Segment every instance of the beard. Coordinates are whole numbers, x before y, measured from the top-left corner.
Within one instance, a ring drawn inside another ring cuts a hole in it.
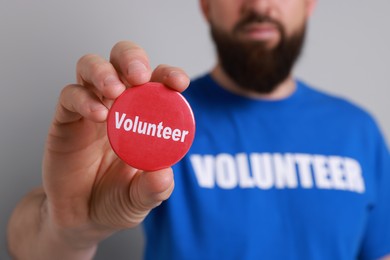
[[[211,34],[216,46],[220,64],[225,72],[237,85],[243,89],[253,91],[262,94],[266,94],[270,93],[282,82],[288,77],[301,52],[305,38],[306,24],[304,24],[292,36],[287,37],[283,26],[278,22],[268,17],[253,13],[248,15],[235,26],[232,33],[225,32],[219,29],[211,23]],[[237,35],[245,26],[255,22],[259,23],[264,22],[273,24],[277,29],[281,37],[279,43],[273,47],[268,47],[266,42],[240,39]]]

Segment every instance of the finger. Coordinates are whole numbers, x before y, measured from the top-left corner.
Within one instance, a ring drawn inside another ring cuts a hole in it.
[[[110,99],[114,99],[118,97],[125,89],[125,85],[120,81],[118,74],[112,64],[99,56],[96,55],[88,54],[79,59],[76,70],[77,74],[78,84],[86,86],[91,86],[97,90],[102,96]]]
[[[159,205],[164,201],[168,199],[171,194],[173,190],[174,186],[173,172],[171,168],[161,170],[152,172],[143,172],[136,175],[134,181],[134,185],[131,186],[130,191],[130,199],[135,209],[141,211],[148,211]]]
[[[72,122],[78,120],[83,117],[95,122],[104,122],[107,117],[108,111],[107,107],[104,106],[100,100],[91,90],[80,85],[68,85],[62,90],[59,101],[57,111],[55,118],[58,123],[67,123]]]
[[[91,216],[94,221],[101,226],[106,228],[115,230],[134,227],[140,224],[151,210],[169,197],[173,190],[174,185],[172,168],[151,172],[146,172],[138,171],[135,173],[126,173],[122,170],[116,171],[105,175],[98,184],[93,196]]]
[[[153,71],[152,75],[151,80],[152,81],[160,82],[169,87],[180,92],[182,92],[189,86],[190,80],[188,76],[183,70],[179,68],[166,65],[160,65]]]
[[[130,86],[143,84],[150,81],[151,73],[151,69],[149,64],[149,60],[145,51],[139,46],[132,42],[127,41],[123,41],[116,44],[112,49],[110,57],[110,61],[114,66],[120,75],[121,79],[125,82]]]

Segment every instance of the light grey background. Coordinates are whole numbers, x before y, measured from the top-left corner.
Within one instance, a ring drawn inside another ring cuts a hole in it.
[[[161,1],[141,0],[113,0],[109,1],[89,0],[34,0],[1,0],[0,17],[0,168],[0,259],[7,259],[5,236],[6,224],[13,207],[22,196],[33,187],[40,184],[40,166],[45,136],[54,111],[56,101],[62,87],[75,81],[75,64],[80,56],[87,53],[95,53],[108,57],[112,44],[123,39],[130,39],[142,45],[148,52],[153,66],[164,63],[182,67],[192,76],[198,75],[208,70],[214,63],[213,48],[209,40],[207,27],[198,9],[198,1],[170,0]],[[326,91],[347,97],[361,105],[374,114],[388,139],[390,135],[389,99],[390,35],[388,27],[390,23],[390,2],[386,0],[328,0],[320,1],[310,23],[308,39],[304,54],[295,73],[307,81]],[[122,232],[103,242],[95,259],[139,259],[142,255],[143,237],[140,229]]]

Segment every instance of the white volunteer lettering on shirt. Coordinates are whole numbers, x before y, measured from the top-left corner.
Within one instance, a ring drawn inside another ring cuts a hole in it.
[[[332,188],[332,183],[329,176],[329,170],[327,166],[327,159],[325,156],[321,155],[315,155],[313,158],[313,170],[315,178],[315,182],[318,188],[323,189],[328,189]]]
[[[295,154],[293,153],[282,154],[278,153],[250,153],[252,154],[239,153],[234,156],[226,153],[214,155],[202,155],[196,154],[190,155],[190,160],[197,180],[200,187],[205,188],[213,188],[218,187],[223,189],[246,188],[256,188],[264,190],[273,188],[278,189],[295,189],[299,187],[306,189],[323,189],[342,190],[360,193],[365,192],[365,185],[360,164],[354,159],[346,157],[304,154],[300,153]]]
[[[274,159],[275,182],[275,187],[281,189],[286,187],[291,188],[295,188],[298,186],[297,175],[295,169],[295,163],[291,154],[286,154],[284,155],[277,153],[273,155]]]
[[[361,175],[362,170],[360,165],[357,161],[350,158],[344,158],[344,167],[346,174],[347,186],[349,190],[352,190],[359,193],[363,193],[365,190],[365,185],[364,180]]]
[[[255,182],[253,178],[251,178],[247,155],[245,153],[241,153],[236,155],[236,159],[239,177],[238,179],[239,181],[239,186],[242,188],[251,188],[255,187]]]
[[[129,132],[131,131],[135,133],[154,137],[161,138],[168,140],[171,139],[176,142],[181,141],[179,142],[184,142],[186,137],[190,132],[186,130],[177,129],[173,129],[168,126],[164,126],[163,122],[159,122],[158,125],[148,122],[144,122],[140,120],[139,116],[135,116],[134,120],[125,117],[128,116],[124,113],[120,114],[119,112],[115,112],[115,128],[119,129],[123,128],[124,131]]]
[[[215,161],[214,156],[210,155],[199,155],[195,154],[190,156],[190,160],[194,170],[197,179],[200,186],[204,188],[214,188],[215,186]]]
[[[345,190],[347,189],[347,185],[346,180],[344,174],[343,164],[343,160],[341,157],[335,156],[330,156],[329,159],[328,165],[331,176],[332,186],[340,190]]]
[[[253,178],[255,183],[258,188],[263,189],[268,189],[272,188],[274,181],[274,176],[272,175],[271,164],[271,155],[267,153],[260,154],[258,153],[254,153],[250,154],[250,163],[252,171]]]
[[[311,166],[312,156],[307,154],[296,154],[294,155],[295,159],[296,164],[297,162],[299,176],[300,182],[302,187],[304,188],[308,188],[308,189],[313,187],[313,180],[311,174]]]

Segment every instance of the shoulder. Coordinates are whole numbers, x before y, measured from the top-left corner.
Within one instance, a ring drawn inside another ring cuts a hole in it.
[[[349,122],[363,123],[372,127],[376,126],[375,120],[372,114],[366,109],[362,106],[352,101],[348,98],[333,94],[330,93],[312,86],[298,79],[297,81],[299,85],[303,90],[306,96],[305,102],[308,107],[315,108],[318,110],[328,114],[335,118],[339,118],[341,120],[345,120]]]

